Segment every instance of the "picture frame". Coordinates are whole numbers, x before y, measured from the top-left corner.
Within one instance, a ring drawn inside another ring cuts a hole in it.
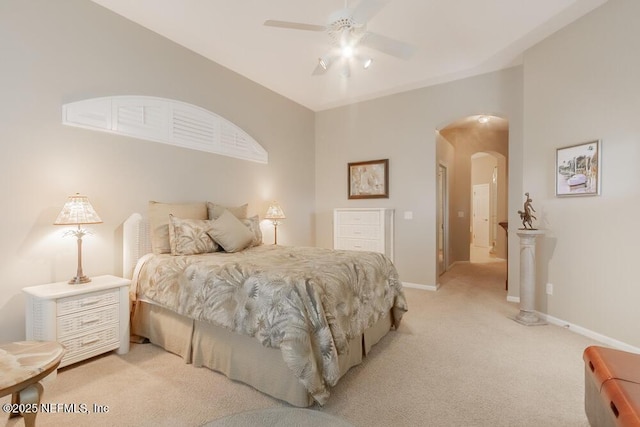
[[[348,199],[389,198],[389,159],[376,160],[348,163]]]
[[[591,141],[560,148],[556,149],[556,166],[555,170],[556,178],[556,196],[561,197],[584,196],[595,196],[600,195],[601,187],[601,139]]]

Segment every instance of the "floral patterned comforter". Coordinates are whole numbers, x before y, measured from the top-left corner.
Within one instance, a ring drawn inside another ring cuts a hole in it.
[[[153,255],[146,258],[134,280],[138,298],[151,301],[193,319],[206,321],[258,339],[263,345],[281,349],[284,360],[317,402],[324,404],[329,396],[328,387],[335,385],[339,378],[338,355],[348,351],[348,340],[358,336],[391,310],[393,323],[397,327],[407,306],[397,271],[389,259],[381,254],[370,252],[340,251],[320,248],[262,245],[236,253],[217,253],[187,256]]]

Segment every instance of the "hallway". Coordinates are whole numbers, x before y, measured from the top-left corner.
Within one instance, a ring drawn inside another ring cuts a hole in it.
[[[484,297],[494,300],[500,301],[507,306],[512,306],[517,312],[517,308],[511,303],[506,302],[507,292],[505,289],[505,282],[507,275],[507,264],[506,260],[479,255],[476,259],[478,260],[467,263],[458,263],[451,268],[440,277],[441,288],[447,288],[461,285],[473,289],[473,294],[482,293]]]

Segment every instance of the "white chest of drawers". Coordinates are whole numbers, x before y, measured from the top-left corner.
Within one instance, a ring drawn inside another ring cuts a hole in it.
[[[66,282],[61,282],[29,287],[23,289],[27,297],[26,306],[26,340],[40,340],[57,341],[64,345],[66,352],[59,366],[63,367],[111,350],[117,350],[117,354],[126,354],[129,349],[129,300],[128,293],[130,281],[114,276],[106,275],[92,278],[90,283],[70,285]]]
[[[383,253],[393,261],[394,251],[394,210],[387,208],[335,208],[334,213],[334,249],[369,251]]]

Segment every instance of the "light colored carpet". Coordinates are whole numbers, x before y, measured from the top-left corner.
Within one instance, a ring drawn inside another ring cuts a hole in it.
[[[507,303],[504,289],[505,265],[501,261],[487,264],[459,264],[442,278],[443,286],[436,292],[406,289],[409,308],[398,331],[392,331],[376,346],[362,364],[351,369],[333,390],[327,406],[310,408],[340,418],[356,426],[589,426],[583,408],[584,384],[582,353],[587,346],[598,343],[554,325],[527,327],[510,320],[518,311],[517,304]],[[231,381],[217,373],[185,364],[182,359],[150,344],[134,344],[126,356],[110,354],[61,370],[53,383],[45,388],[44,402],[66,404],[104,405],[109,412],[99,414],[47,413],[38,415],[37,423],[40,427],[65,425],[120,426],[198,426],[233,414],[269,408],[290,407],[243,384]],[[22,419],[8,419],[4,414],[6,426],[23,426]]]
[[[253,427],[257,426],[268,427],[354,427],[353,425],[339,418],[317,410],[285,407],[277,407],[258,410],[248,411],[230,415],[204,424],[202,427]]]

